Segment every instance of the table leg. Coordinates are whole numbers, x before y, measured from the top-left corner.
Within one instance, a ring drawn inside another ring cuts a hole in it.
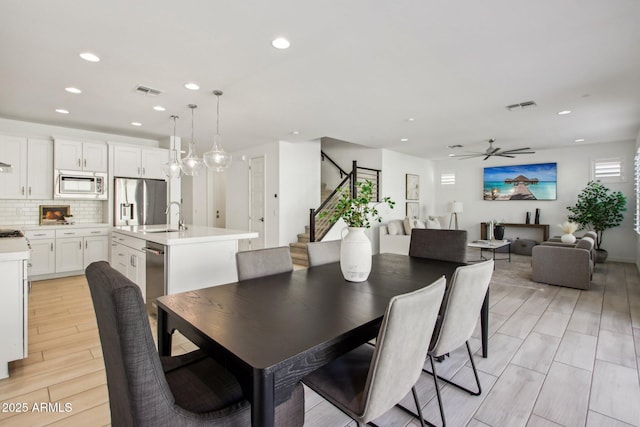
[[[171,356],[172,338],[172,334],[169,329],[168,322],[168,316],[165,310],[158,307],[157,326],[158,347],[158,351],[160,356]]]
[[[272,373],[268,374],[261,370],[253,369],[253,386],[251,408],[251,418],[253,427],[274,427],[275,420],[274,389],[274,378]]]
[[[482,350],[482,354],[483,358],[488,358],[488,340],[489,318],[489,288],[487,290],[481,310],[481,332]]]

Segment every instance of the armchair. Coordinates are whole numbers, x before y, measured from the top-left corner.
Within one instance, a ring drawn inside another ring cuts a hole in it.
[[[532,281],[543,283],[581,289],[589,289],[594,265],[591,252],[594,246],[594,241],[589,237],[583,237],[574,245],[570,246],[566,246],[562,244],[545,242],[545,244],[535,246],[532,251]]]

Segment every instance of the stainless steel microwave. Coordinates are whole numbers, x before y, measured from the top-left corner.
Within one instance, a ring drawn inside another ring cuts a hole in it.
[[[107,173],[72,171],[56,170],[55,175],[55,185],[54,198],[59,199],[83,199],[106,200],[108,196],[107,191]]]

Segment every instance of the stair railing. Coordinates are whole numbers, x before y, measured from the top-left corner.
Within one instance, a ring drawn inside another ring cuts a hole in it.
[[[344,191],[348,191],[354,198],[359,185],[355,184],[359,182],[363,183],[368,180],[372,182],[375,196],[375,201],[378,202],[380,197],[379,185],[381,170],[357,166],[357,161],[352,161],[352,171],[348,173],[344,172],[346,176],[321,205],[317,209],[311,208],[310,210],[309,233],[311,242],[320,241],[326,235],[333,225],[329,220],[336,211],[336,206],[341,196]],[[334,165],[336,163],[331,160]]]

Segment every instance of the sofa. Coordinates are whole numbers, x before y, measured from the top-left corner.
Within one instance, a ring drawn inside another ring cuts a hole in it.
[[[543,244],[535,246],[532,250],[532,280],[537,282],[574,288],[581,289],[589,289],[594,266],[594,261],[592,258],[592,249],[594,245],[594,241],[589,237],[584,237],[572,246],[568,246],[553,244]]]
[[[416,228],[443,229],[442,224],[444,223],[441,217],[430,216],[424,220],[406,218],[391,220],[386,224],[379,226],[379,253],[392,253],[404,255],[408,255],[409,251],[411,236],[411,229]]]

